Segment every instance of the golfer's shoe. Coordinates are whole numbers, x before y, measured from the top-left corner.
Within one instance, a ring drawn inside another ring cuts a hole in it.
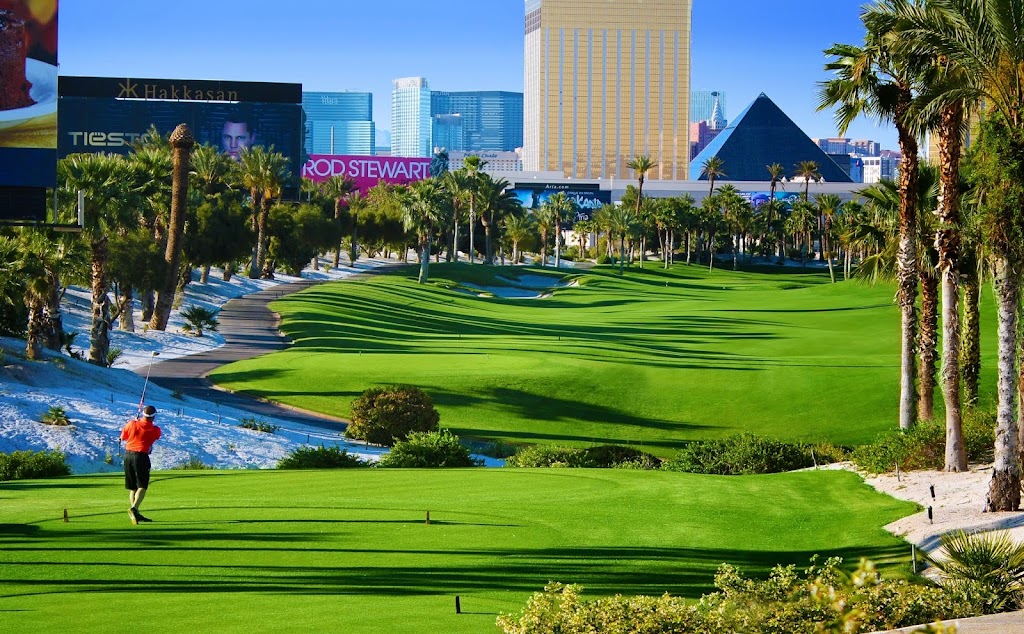
[[[146,517],[139,512],[135,511],[135,512],[138,522],[146,523],[154,521],[153,520],[147,517]]]
[[[137,525],[141,519],[137,511],[133,508],[129,508],[128,514],[133,525]]]

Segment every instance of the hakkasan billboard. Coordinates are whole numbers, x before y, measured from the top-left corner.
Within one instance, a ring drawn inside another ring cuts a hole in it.
[[[45,215],[45,192],[34,196],[35,191],[56,185],[57,131],[57,40],[58,0],[0,0],[0,191],[0,219],[24,219],[41,220]],[[44,202],[41,210],[33,203],[24,201]]]
[[[297,177],[301,170],[303,135],[300,84],[287,84],[185,80],[116,79],[109,78],[62,77],[60,88],[59,136],[58,151],[61,158],[73,153],[98,152],[129,154],[133,144],[153,126],[162,134],[169,134],[178,124],[187,123],[197,143],[214,146],[237,161],[242,149],[258,146],[272,148],[289,159],[292,175]]]
[[[429,178],[432,158],[419,158],[375,156],[317,155],[310,155],[302,171],[302,177],[319,183],[337,175],[348,177],[354,181],[356,189],[364,191],[375,186],[380,182],[403,185]]]
[[[551,196],[560,193],[564,193],[570,201],[574,203],[576,213],[570,225],[578,221],[590,220],[594,212],[603,206],[611,203],[611,192],[607,190],[601,190],[598,184],[517,183],[513,191],[522,206],[528,210],[535,210],[541,208]]]

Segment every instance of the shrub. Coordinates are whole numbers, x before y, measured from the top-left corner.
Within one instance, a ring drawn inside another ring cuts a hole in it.
[[[612,264],[614,259],[606,253],[602,253],[595,258],[595,263],[599,265],[605,265]]]
[[[665,470],[718,475],[737,475],[774,473],[799,469],[814,466],[816,459],[819,465],[827,461],[830,456],[840,452],[836,449],[819,453],[823,445],[808,445],[791,443],[760,437],[750,433],[742,433],[724,439],[692,442],[661,467]]]
[[[956,618],[965,615],[965,606],[936,586],[881,579],[870,562],[864,560],[852,576],[839,569],[841,559],[829,559],[822,565],[813,565],[801,574],[794,566],[777,566],[765,580],[747,579],[733,566],[721,565],[715,578],[717,592],[705,595],[696,605],[675,597],[616,596],[589,601],[582,600],[580,586],[551,583],[540,593],[534,594],[520,615],[501,615],[496,623],[505,634],[523,634],[537,632],[559,632],[565,634],[600,632],[634,632],[638,633],[683,632],[698,634],[736,632],[774,634],[796,632],[867,632],[936,621],[940,618]]]
[[[66,462],[66,455],[59,451],[15,451],[9,454],[0,454],[0,481],[47,478],[70,475],[71,471]]]
[[[350,438],[361,439],[371,443],[387,446],[392,446],[396,441],[406,439],[411,432],[430,432],[438,429],[439,415],[430,398],[425,392],[412,386],[398,385],[399,386],[379,387],[368,389],[352,403],[351,421],[344,434]]]
[[[328,447],[320,446],[318,447],[300,447],[294,450],[287,456],[279,461],[277,467],[279,469],[331,469],[364,467],[368,464],[357,456],[349,455],[347,451],[336,446]]]
[[[655,456],[633,448],[614,445],[602,445],[588,448],[584,451],[584,459],[588,467],[605,468],[656,469],[660,468],[661,461]]]
[[[198,456],[190,456],[186,461],[171,467],[171,470],[210,470],[216,468],[203,462]]]
[[[468,449],[460,443],[458,437],[445,430],[431,432],[411,432],[407,439],[396,442],[390,453],[382,457],[377,466],[384,468],[441,468],[482,466],[484,461],[472,458]]]
[[[515,467],[585,467],[585,452],[582,448],[562,447],[547,445],[534,445],[521,450],[506,460],[506,466]]]
[[[123,350],[120,348],[112,348],[107,351],[106,360],[106,367],[112,367],[116,361],[120,359],[123,354]]]
[[[475,452],[482,455],[498,459],[504,459],[514,455],[520,450],[521,446],[499,440],[494,440],[487,443],[480,447],[476,447]]]
[[[974,614],[990,614],[1024,608],[1024,543],[1014,543],[1008,533],[990,533],[970,535],[962,531],[941,535],[941,556],[929,559],[940,571],[943,587],[971,607]]]
[[[279,426],[271,424],[264,420],[251,417],[244,417],[239,424],[238,427],[244,428],[260,432],[273,434],[281,428]]]
[[[194,332],[196,337],[202,337],[204,328],[210,331],[216,332],[219,326],[219,322],[216,318],[218,311],[209,309],[196,305],[192,305],[181,311],[181,316],[187,322],[181,329],[186,332]]]
[[[71,422],[67,416],[65,410],[59,406],[51,406],[40,418],[41,423],[54,426],[70,426]]]
[[[902,470],[923,469],[940,469],[944,467],[945,453],[945,427],[941,422],[919,423],[909,430],[900,430],[884,433],[873,442],[855,449],[850,457],[858,467],[871,473],[881,473],[894,471],[897,463]],[[965,415],[962,422],[964,441],[969,460],[975,462],[988,459],[993,451],[994,441],[994,413],[987,411],[969,411]]]

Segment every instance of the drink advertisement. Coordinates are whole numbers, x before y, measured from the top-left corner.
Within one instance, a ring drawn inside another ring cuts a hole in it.
[[[319,183],[336,175],[345,176],[353,180],[357,190],[365,191],[375,186],[380,182],[403,185],[430,178],[431,158],[418,158],[374,156],[310,155],[302,171],[302,177]]]
[[[57,0],[0,0],[0,188],[16,188],[23,193],[25,189],[53,187],[56,182],[57,113]],[[11,218],[19,211],[0,205],[0,218]]]

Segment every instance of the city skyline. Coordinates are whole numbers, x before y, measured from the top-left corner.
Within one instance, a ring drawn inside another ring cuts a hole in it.
[[[399,77],[422,76],[438,91],[493,90],[523,92],[523,0],[496,0],[488,3],[448,0],[443,12],[410,0],[339,4],[325,0],[306,0],[300,10],[285,11],[281,5],[264,0],[211,3],[183,0],[172,5],[140,3],[129,0],[63,0],[61,7],[61,75],[82,75],[299,82],[306,91],[366,91],[374,94],[374,120],[382,131],[390,123],[391,81]],[[728,19],[722,18],[720,5],[710,0],[693,0],[692,88],[714,87],[728,94],[730,112],[739,112],[764,91],[813,138],[838,136],[830,112],[816,113],[816,83],[825,79],[823,49],[835,42],[861,42],[860,0],[844,0],[823,4],[807,0],[793,0],[782,13],[777,6],[745,0],[730,3]],[[896,131],[859,119],[843,137],[877,139],[885,149],[896,149]],[[180,25],[180,15],[203,16],[202,20],[187,20],[187,28],[160,28],[162,23]]]

